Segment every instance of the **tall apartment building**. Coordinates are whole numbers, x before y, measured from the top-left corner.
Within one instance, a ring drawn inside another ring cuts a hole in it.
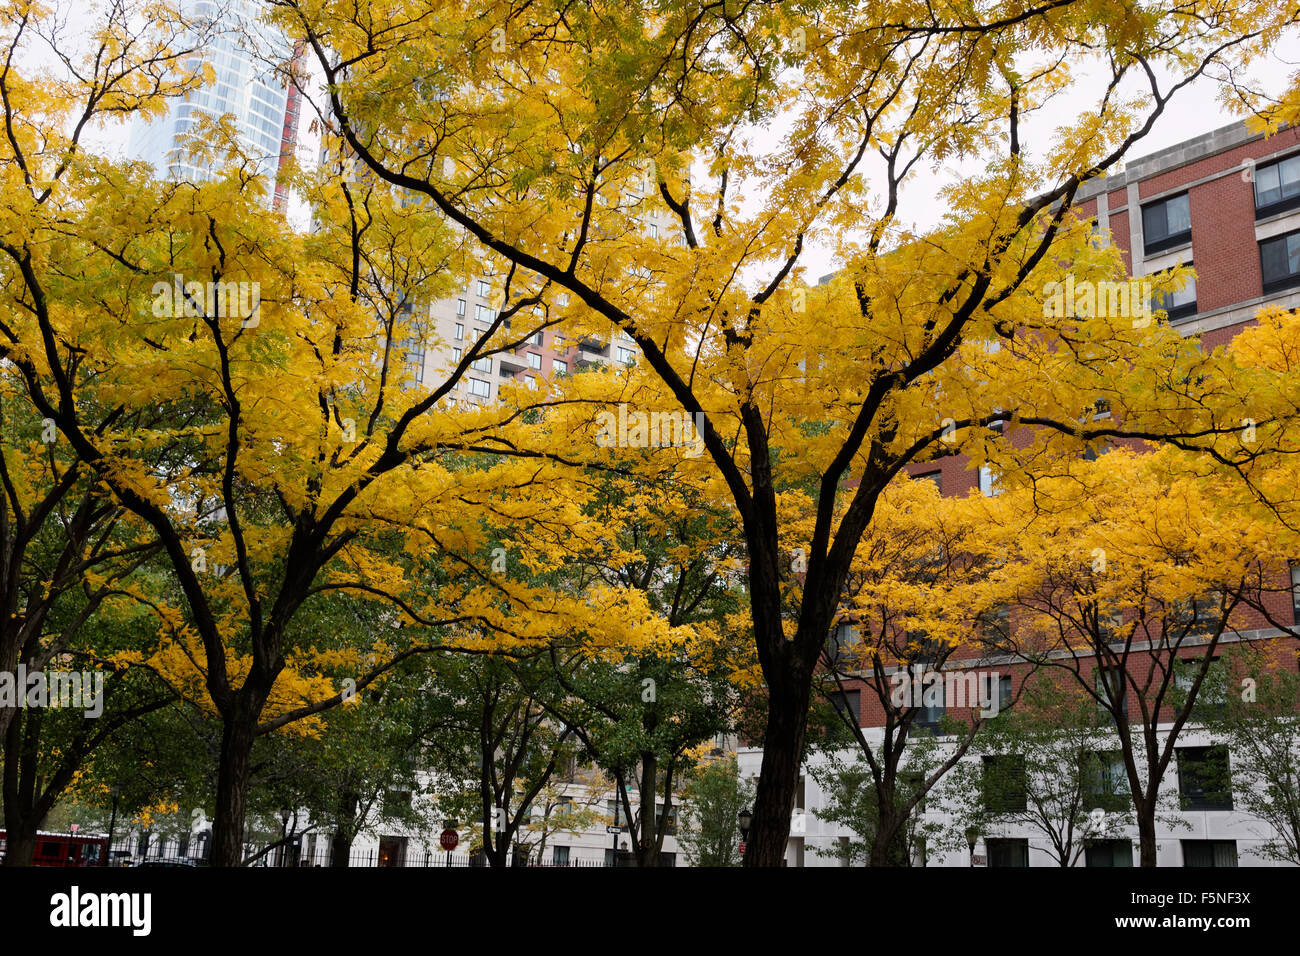
[[[1251,323],[1262,306],[1300,307],[1300,131],[1289,128],[1266,140],[1237,123],[1132,161],[1123,171],[1084,186],[1077,205],[1118,246],[1133,277],[1155,274],[1181,263],[1195,268],[1197,280],[1163,302],[1170,324],[1184,335],[1198,334],[1206,351],[1226,343]],[[1197,790],[1197,765],[1214,739],[1197,727],[1179,736],[1177,765],[1169,766],[1161,791],[1178,793],[1185,808],[1177,815],[1186,828],[1158,825],[1158,866],[1276,865],[1257,853],[1269,825],[1232,808],[1232,800],[1207,800]],[[1289,633],[1275,629],[1257,610],[1240,608],[1231,615],[1223,642],[1256,641],[1275,659],[1296,667],[1295,635],[1300,635],[1300,568],[1291,567],[1291,595],[1282,587],[1266,599],[1273,620],[1294,622]],[[787,849],[788,866],[836,866],[835,848],[849,832],[816,817],[828,798],[805,773],[797,793],[796,820]],[[1045,837],[1031,828],[1013,828],[980,842],[973,852],[932,854],[926,865],[969,866],[973,856],[991,866],[1056,865],[1045,851]],[[971,469],[964,454],[908,466],[910,477],[934,481],[944,496],[997,493],[996,478],[987,468]],[[850,681],[846,704],[870,741],[880,742],[886,716],[877,696],[862,683]],[[1136,829],[1090,847],[1080,866],[1134,866],[1137,859]],[[1005,659],[996,663],[1002,700],[1019,689],[1028,666]],[[757,777],[762,750],[747,747],[739,757],[743,776]],[[922,709],[917,720],[924,727],[936,728],[943,707]],[[989,664],[950,659],[945,667],[988,669]],[[980,760],[978,739],[966,759]],[[1294,556],[1276,555],[1281,566]]]
[[[258,21],[264,6],[261,0],[181,0],[180,11],[189,19],[212,23],[212,38],[194,58],[208,62],[216,73],[214,83],[170,104],[163,115],[151,121],[136,117],[128,138],[127,155],[149,162],[161,176],[175,180],[197,182],[211,178],[212,170],[186,153],[183,142],[203,116],[215,120],[229,113],[236,123],[241,143],[264,175],[273,177],[297,144],[299,98],[296,90],[282,82],[271,65],[291,63],[300,52],[279,32]],[[279,208],[286,198],[282,187],[267,196],[267,201]]]
[[[501,352],[476,360],[453,391],[454,400],[470,405],[497,401],[501,384],[512,380],[532,389],[553,376],[573,373],[595,364],[630,366],[636,362],[639,351],[632,337],[610,323],[603,332],[574,336],[553,328],[539,331],[508,352]],[[428,303],[425,323],[412,323],[413,336],[405,342],[407,366],[417,386],[439,382],[485,332],[497,315],[496,297],[501,293],[490,277],[479,277],[457,295]],[[647,202],[642,221],[650,237],[666,239],[680,232],[680,223],[675,223],[669,210],[656,203]],[[561,306],[568,304],[568,294],[561,290],[554,301]],[[516,323],[525,327],[529,319],[523,316]]]
[[[501,384],[512,380],[531,388],[552,376],[576,372],[595,363],[632,365],[639,352],[630,336],[611,326],[606,333],[574,337],[554,329],[540,330],[513,349],[485,356],[472,363],[453,393],[458,401],[475,404],[497,401]],[[417,385],[438,383],[486,331],[497,315],[495,296],[499,293],[490,278],[477,278],[460,294],[429,303],[426,324],[414,326],[415,334],[406,343],[406,362]],[[560,293],[559,304],[565,304],[564,293]],[[517,324],[524,325],[529,319],[521,318]]]

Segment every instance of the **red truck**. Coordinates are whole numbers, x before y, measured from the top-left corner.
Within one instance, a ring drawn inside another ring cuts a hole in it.
[[[108,843],[108,836],[96,836],[40,831],[38,835],[32,862],[34,866],[49,867],[99,867],[105,865]],[[0,861],[4,857],[7,844],[7,836],[5,830],[0,830]]]

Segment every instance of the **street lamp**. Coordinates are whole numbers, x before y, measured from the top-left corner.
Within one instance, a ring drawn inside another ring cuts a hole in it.
[[[968,826],[965,830],[965,834],[970,853],[970,866],[975,867],[974,853],[979,833],[978,829],[973,826]]]
[[[742,837],[742,840],[748,841],[748,834],[752,823],[753,815],[749,809],[745,808],[740,811],[738,815],[738,822]]]
[[[285,841],[287,837],[287,828],[290,815],[290,810],[286,807],[282,807],[280,811],[280,815],[282,822],[282,826],[281,843],[279,849],[279,859],[278,866],[283,868],[285,857]]]

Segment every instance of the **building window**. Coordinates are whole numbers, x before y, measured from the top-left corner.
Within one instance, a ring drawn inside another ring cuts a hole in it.
[[[1181,840],[1185,867],[1193,868],[1236,868],[1238,864],[1238,855],[1235,841],[1227,840]]]
[[[977,620],[981,639],[985,642],[995,644],[1006,640],[1010,633],[1010,606],[1005,604],[999,604],[980,613]]]
[[[543,331],[539,330],[531,338],[532,345],[533,344],[540,347],[543,345]]]
[[[477,359],[471,362],[471,367],[477,371],[490,374],[492,371],[492,359],[490,356]]]
[[[1025,868],[1029,867],[1028,856],[1028,840],[1024,838],[1018,839],[986,839],[986,847],[988,855],[988,863],[989,867],[1016,868]]]
[[[479,297],[487,298],[490,293],[490,284],[485,280],[477,280],[477,293]]]
[[[570,866],[570,847],[566,846],[554,846],[552,862],[553,866]]]
[[[1300,153],[1269,165],[1256,168],[1254,175],[1254,189],[1257,218],[1300,207]]]
[[[1184,631],[1191,634],[1211,634],[1219,630],[1224,614],[1224,595],[1216,589],[1194,598],[1171,601],[1168,624],[1171,629]]]
[[[1300,229],[1287,234],[1259,242],[1264,293],[1268,293],[1300,285]]]
[[[1300,626],[1300,564],[1294,564],[1290,566],[1291,588],[1293,603],[1293,623]]]
[[[567,361],[556,359],[552,361],[552,372],[559,375],[567,374],[568,370],[568,365]]]
[[[528,375],[530,376],[525,376],[525,383],[527,387],[531,389],[535,389],[537,380],[535,376]]]
[[[979,469],[979,488],[982,495],[989,497],[997,495],[1001,493],[1002,489],[999,484],[997,475],[994,469],[988,465],[982,465]]]
[[[939,469],[934,471],[915,475],[913,480],[924,481],[929,481],[933,483],[936,489],[942,492],[942,473]]]
[[[464,316],[466,313],[466,299],[458,299],[456,312],[457,316]]]
[[[631,349],[625,347],[619,346],[617,352],[618,361],[626,365],[630,365],[634,364],[636,353]]]
[[[999,679],[998,690],[999,698],[999,712],[1007,710],[1011,708],[1013,701],[1013,684],[1011,675],[1002,675]]]
[[[649,233],[651,237],[657,239],[658,237],[658,228],[657,224],[649,223],[648,225]]]
[[[1098,636],[1109,644],[1114,644],[1123,640],[1122,636],[1124,632],[1124,616],[1122,610],[1113,611],[1107,614],[1098,609],[1096,615]]]
[[[861,726],[861,690],[850,690],[848,691],[836,691],[829,694],[829,699],[837,714],[851,716],[855,726]]]
[[[859,649],[860,637],[858,630],[850,623],[841,623],[828,634],[825,651],[828,662],[831,667],[837,668],[846,663],[852,665],[857,659]]]
[[[456,323],[454,337],[457,340],[463,340],[465,328],[464,324],[460,323]]]
[[[1109,705],[1114,704],[1114,710],[1121,714],[1127,715],[1127,684],[1123,670],[1118,667],[1097,667],[1094,671],[1094,689],[1098,699],[1098,717],[1103,720],[1109,718],[1111,711]]]
[[[914,732],[936,735],[940,734],[940,724],[945,714],[945,707],[941,704],[917,707],[912,726]]]
[[[488,382],[472,378],[467,378],[468,389],[471,394],[485,398],[490,397],[490,386]]]
[[[982,758],[982,795],[985,809],[995,813],[1006,813],[1023,812],[1027,805],[1027,778],[1024,757],[1018,754],[987,755]]]
[[[1162,310],[1166,312],[1167,319],[1171,321],[1195,315],[1197,311],[1197,300],[1196,283],[1194,278],[1188,277],[1183,287],[1179,290],[1159,295],[1155,297],[1151,305],[1152,310]],[[1190,262],[1186,265],[1191,266]]]
[[[1085,866],[1091,868],[1096,867],[1109,868],[1118,867],[1131,868],[1133,864],[1132,842],[1125,840],[1098,840],[1089,842],[1085,848]]]
[[[458,347],[454,347],[452,350],[453,354],[453,358],[456,363],[459,363],[462,357],[462,348]]]
[[[1226,746],[1178,748],[1177,752],[1179,785],[1184,810],[1224,811],[1233,809],[1228,751]]]
[[[1226,683],[1219,657],[1213,657],[1191,711],[1191,718],[1202,721],[1222,717],[1226,708]],[[1177,659],[1174,664],[1174,683],[1180,694],[1179,707],[1185,701],[1203,662],[1203,657]]]
[[[677,832],[678,812],[678,807],[674,806],[668,814],[668,818],[665,831],[665,836],[675,836]],[[656,826],[663,822],[663,802],[656,803]]]
[[[492,322],[496,316],[496,311],[489,306],[480,304],[476,304],[476,311],[475,316],[477,321],[488,323]]]
[[[1126,804],[1128,791],[1127,776],[1121,751],[1093,751],[1084,755],[1083,776],[1083,800],[1085,809],[1091,810],[1097,808],[1118,810]]]
[[[1191,240],[1191,231],[1189,199],[1187,192],[1179,195],[1142,207],[1144,248],[1147,255],[1178,246]]]
[[[527,354],[527,361],[529,366],[534,369],[541,370],[541,354],[531,352]]]
[[[405,362],[406,370],[414,379],[418,383],[422,383],[423,379],[424,365],[426,352],[424,346],[417,340],[413,339],[406,342]]]

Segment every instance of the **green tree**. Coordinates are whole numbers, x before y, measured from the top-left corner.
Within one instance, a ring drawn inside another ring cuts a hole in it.
[[[704,867],[735,867],[741,865],[743,859],[739,849],[739,816],[742,810],[751,810],[754,791],[753,785],[741,778],[735,754],[725,754],[715,758],[707,758],[687,773],[682,795],[684,811],[676,836],[692,866]]]
[[[1242,645],[1225,654],[1217,699],[1221,704],[1205,717],[1205,725],[1230,752],[1230,780],[1218,782],[1218,787],[1232,794],[1233,808],[1263,821],[1268,826],[1258,834],[1265,839],[1258,849],[1262,856],[1281,862],[1300,865],[1300,714],[1296,713],[1300,694],[1300,678],[1285,661],[1279,663],[1257,647]]]

